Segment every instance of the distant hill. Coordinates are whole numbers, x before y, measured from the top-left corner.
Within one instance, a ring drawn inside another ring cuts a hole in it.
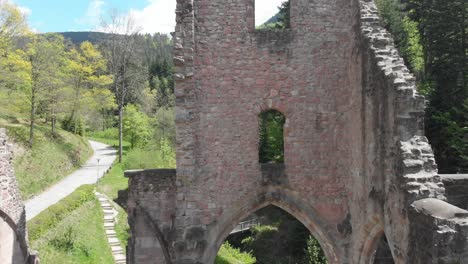
[[[265,25],[278,22],[280,17],[280,12],[277,13],[277,14],[272,17],[267,21],[262,25]]]
[[[63,35],[65,39],[69,39],[72,43],[80,45],[83,42],[88,41],[94,44],[96,44],[102,41],[109,34],[105,33],[97,32],[83,31],[85,32],[59,32],[57,33]]]

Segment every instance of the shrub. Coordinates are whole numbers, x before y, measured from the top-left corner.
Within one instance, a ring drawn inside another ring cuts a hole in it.
[[[39,238],[49,230],[57,225],[61,221],[70,213],[88,201],[95,199],[94,192],[94,185],[83,185],[74,192],[66,197],[58,203],[49,207],[48,209],[40,213],[39,215],[32,219],[27,223],[29,232],[29,236],[30,240],[35,240]]]
[[[309,236],[309,238],[307,241],[307,247],[305,250],[306,259],[306,263],[317,263],[326,264],[328,263],[326,258],[319,243],[313,236]]]
[[[71,116],[62,121],[61,125],[64,130],[77,134],[81,136],[84,136],[85,132],[85,124],[82,118],[80,117],[75,117]]]
[[[104,139],[109,139],[118,140],[118,128],[108,128],[108,129],[101,131],[97,131],[89,132],[88,135],[90,137]]]
[[[123,170],[140,169],[167,168],[175,168],[175,154],[173,149],[167,144],[162,144],[161,148],[160,150],[154,149],[142,149],[136,148],[131,150],[127,152],[123,161]]]
[[[255,257],[253,257],[251,253],[248,253],[242,252],[238,249],[233,247],[227,242],[225,242],[221,247],[216,258],[215,263],[216,264],[252,264],[256,263],[256,261]]]
[[[75,246],[75,239],[76,235],[75,232],[71,226],[68,226],[63,234],[55,234],[57,235],[48,242],[48,243],[57,249],[65,251],[71,251]]]

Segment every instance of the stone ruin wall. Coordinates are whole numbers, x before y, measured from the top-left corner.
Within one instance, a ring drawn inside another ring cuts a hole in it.
[[[212,263],[221,243],[232,228],[247,215],[268,204],[279,206],[303,222],[320,242],[330,263],[370,263],[379,240],[386,234],[396,263],[449,263],[453,261],[468,261],[460,252],[467,252],[464,210],[445,203],[444,189],[430,146],[424,136],[424,98],[416,93],[415,81],[395,49],[391,35],[381,26],[374,1],[326,0],[315,1],[291,0],[291,29],[279,31],[254,30],[253,0],[197,0],[177,0],[177,26],[175,34],[177,153],[177,170],[129,171],[129,218],[133,235],[129,244],[130,263]],[[285,114],[285,165],[272,168],[258,163],[258,114],[265,109],[276,109]]]
[[[12,146],[7,141],[6,129],[0,128],[0,216],[0,263],[24,264],[25,263],[38,263],[38,257],[28,251],[26,225],[24,204],[21,199],[17,182],[15,176],[12,163]]]
[[[415,79],[409,71],[395,48],[391,36],[381,25],[375,3],[369,0],[361,1],[361,30],[363,34],[363,44],[366,48],[363,57],[363,71],[366,75],[363,81],[365,127],[362,131],[375,131],[368,135],[367,149],[368,158],[366,171],[374,175],[365,186],[370,189],[368,204],[374,203],[384,218],[378,221],[387,237],[396,263],[463,263],[468,261],[467,255],[460,252],[468,252],[467,242],[468,234],[463,227],[468,225],[468,218],[463,214],[464,210],[446,202],[444,184],[437,172],[437,167],[432,150],[424,134],[424,117],[425,99],[416,92]],[[371,164],[380,164],[377,166],[368,166]]]

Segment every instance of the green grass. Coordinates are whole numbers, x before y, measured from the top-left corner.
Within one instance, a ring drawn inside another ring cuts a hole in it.
[[[256,263],[256,259],[249,253],[242,252],[238,249],[233,247],[227,242],[225,242],[221,247],[215,260],[215,264],[252,264]]]
[[[76,190],[72,193],[61,200],[57,203],[49,207],[31,220],[27,222],[29,237],[31,240],[35,240],[39,238],[45,234],[49,230],[54,228],[65,218],[72,212],[83,205],[85,203],[92,200],[95,200],[94,189],[94,185],[83,185]]]
[[[77,263],[84,264],[110,264],[114,263],[110,248],[107,241],[103,224],[103,213],[99,203],[96,199],[94,199],[85,203],[71,213],[56,226],[39,238],[31,241],[31,247],[40,253],[41,263],[52,264],[73,264]]]
[[[35,130],[34,145],[32,149],[27,144],[29,137],[29,127],[27,122],[14,117],[8,117],[2,116],[0,119],[0,127],[5,127],[11,140],[15,143],[15,153],[13,162],[17,179],[23,199],[26,200],[43,191],[74,171],[87,161],[93,152],[87,140],[81,137],[57,128],[57,134],[52,134],[49,126],[41,124],[35,125]]]

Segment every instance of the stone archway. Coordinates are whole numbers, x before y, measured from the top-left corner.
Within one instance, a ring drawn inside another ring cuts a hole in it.
[[[395,263],[393,256],[393,253],[386,236],[383,224],[379,219],[370,229],[362,247],[360,256],[359,263],[364,264],[380,264]],[[391,261],[382,259],[382,257],[387,258],[391,258]],[[383,243],[381,242],[386,242],[386,247],[382,247]],[[383,253],[386,256],[382,256]]]
[[[25,262],[28,258],[28,251],[27,244],[22,235],[19,231],[17,226],[13,219],[0,209],[0,233],[1,237],[0,250],[0,263],[16,263]]]
[[[339,254],[337,254],[337,247],[331,238],[325,230],[325,221],[316,213],[314,209],[287,191],[279,190],[273,195],[281,199],[273,198],[263,200],[256,196],[246,201],[237,212],[233,212],[220,218],[218,226],[210,229],[211,233],[209,236],[213,238],[212,242],[208,245],[202,258],[204,263],[213,263],[222,244],[236,224],[251,214],[270,205],[276,206],[288,213],[302,223],[308,229],[312,236],[318,240],[327,259],[329,264],[340,263],[339,258]]]

